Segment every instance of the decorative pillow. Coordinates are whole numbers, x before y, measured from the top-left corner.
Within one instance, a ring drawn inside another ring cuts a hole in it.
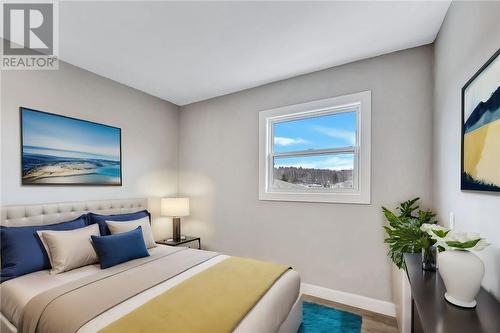
[[[14,227],[0,227],[1,259],[1,282],[23,275],[37,271],[50,268],[50,262],[47,254],[37,234],[37,230],[71,230],[86,227],[86,221],[85,214],[74,220],[50,225]]]
[[[150,213],[146,210],[136,212],[132,213],[124,214],[106,215],[102,215],[93,213],[87,213],[87,222],[90,226],[90,224],[99,223],[100,232],[102,236],[109,235],[111,234],[109,229],[105,221],[131,221],[139,219],[145,217],[149,217],[150,220]]]
[[[113,234],[117,234],[136,229],[139,225],[142,228],[143,238],[147,248],[152,248],[157,246],[154,239],[150,223],[148,217],[144,217],[138,220],[130,221],[118,221],[120,222],[114,221],[106,221],[108,227],[112,235]]]
[[[91,236],[100,236],[98,224],[94,224],[83,228],[66,231],[49,231],[39,230],[37,232],[44,246],[47,251],[52,268],[51,274],[56,274],[71,270],[80,267],[96,263],[98,260],[97,255],[92,245]]]
[[[149,256],[142,234],[142,230],[140,226],[134,230],[107,236],[91,236],[93,244],[99,259],[101,268],[103,269],[111,267],[130,260]]]

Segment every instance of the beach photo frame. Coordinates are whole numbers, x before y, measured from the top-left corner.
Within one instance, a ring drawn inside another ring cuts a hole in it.
[[[500,56],[500,48],[474,75],[462,88],[462,116],[461,157],[461,190],[500,192]]]
[[[21,154],[21,185],[70,185],[93,186],[122,186],[122,163],[121,132],[120,128],[90,121],[32,109],[20,106]]]

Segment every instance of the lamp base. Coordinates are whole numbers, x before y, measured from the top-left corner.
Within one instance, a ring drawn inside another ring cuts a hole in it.
[[[181,219],[178,217],[174,217],[172,221],[173,221],[173,225],[172,223],[173,228],[172,237],[175,242],[178,242],[182,240],[181,231],[181,227],[180,222],[181,224]]]

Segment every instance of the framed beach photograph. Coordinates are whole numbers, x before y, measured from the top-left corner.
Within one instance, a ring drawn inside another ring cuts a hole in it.
[[[498,50],[465,85],[462,90],[462,148],[461,171],[461,190],[467,190],[500,192],[500,59]]]
[[[20,107],[22,172],[22,185],[77,185],[122,186],[121,149],[121,129],[119,128],[88,121]]]

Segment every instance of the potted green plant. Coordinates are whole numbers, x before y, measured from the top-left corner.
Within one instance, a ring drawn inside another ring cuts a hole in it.
[[[425,224],[429,224],[433,225],[437,223],[436,214],[429,210],[420,210],[417,202],[421,199],[419,197],[400,203],[395,213],[382,206],[383,214],[390,225],[384,227],[388,237],[384,240],[389,246],[389,251],[388,255],[397,267],[401,268],[405,267],[403,256],[404,253],[417,253],[422,252],[422,267],[426,270],[436,270],[436,255],[437,251],[434,245],[437,242],[429,236],[429,234],[422,230],[421,226]]]

